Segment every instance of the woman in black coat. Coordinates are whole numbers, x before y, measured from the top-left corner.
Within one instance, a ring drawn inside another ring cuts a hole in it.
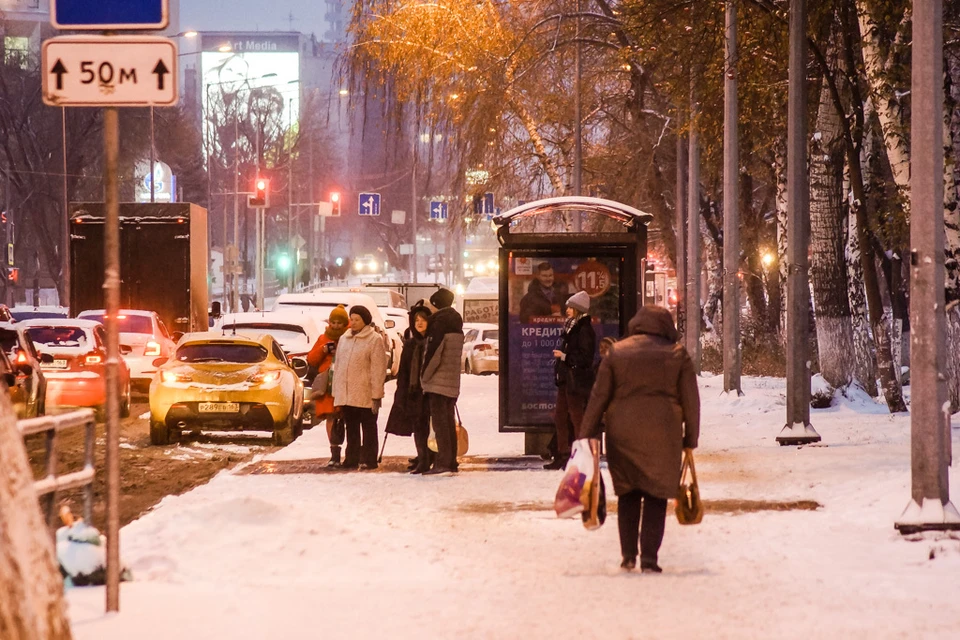
[[[555,423],[558,451],[553,461],[545,465],[544,469],[563,469],[570,455],[572,442],[577,438],[584,412],[594,380],[594,362],[596,350],[596,337],[589,314],[590,298],[584,290],[569,297],[566,303],[567,320],[559,349],[554,350],[555,364],[555,379],[558,389],[555,414]]]
[[[419,373],[422,367],[427,319],[432,313],[420,300],[409,312],[410,325],[404,335],[404,343],[396,380],[397,386],[394,401],[385,430],[388,433],[401,436],[413,435],[417,451],[416,463],[411,466],[411,473],[419,474],[430,468],[431,454],[427,446],[429,431],[429,415],[425,408]]]

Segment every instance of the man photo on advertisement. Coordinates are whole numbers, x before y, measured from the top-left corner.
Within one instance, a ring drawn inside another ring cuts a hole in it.
[[[549,262],[543,261],[538,264],[535,271],[535,278],[530,282],[527,292],[520,300],[519,318],[521,323],[529,323],[533,317],[542,316],[560,316],[561,308],[569,294],[568,284],[556,280],[554,268]]]

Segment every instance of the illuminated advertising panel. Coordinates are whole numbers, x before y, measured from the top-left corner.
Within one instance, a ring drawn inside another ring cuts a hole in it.
[[[301,83],[300,68],[299,37],[295,34],[229,34],[203,33],[201,44],[201,78],[205,136],[211,120],[226,122],[238,115],[241,122],[250,117],[250,109],[270,109],[270,114],[255,114],[258,120],[276,120],[284,131],[299,120]],[[252,96],[263,98],[252,102]]]
[[[577,291],[586,291],[590,297],[590,314],[598,342],[605,336],[619,337],[620,329],[623,258],[618,255],[579,254],[568,251],[546,253],[542,251],[512,251],[508,257],[507,292],[508,307],[507,324],[507,361],[500,364],[501,372],[506,367],[510,388],[506,411],[506,424],[517,426],[553,426],[557,391],[555,380],[553,350],[559,348],[564,330],[565,301]]]

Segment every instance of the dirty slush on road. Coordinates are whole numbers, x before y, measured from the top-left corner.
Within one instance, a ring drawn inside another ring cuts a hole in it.
[[[185,433],[180,445],[150,446],[148,419],[139,417],[149,410],[142,400],[132,405],[131,417],[120,422],[120,525],[124,526],[148,511],[168,495],[178,495],[207,482],[219,472],[251,459],[258,454],[264,454],[277,450],[272,444],[269,434],[215,434]],[[106,476],[105,455],[105,424],[99,423],[96,430],[93,526],[105,531]],[[72,430],[57,435],[58,474],[78,470],[83,466],[84,443],[83,430]],[[27,451],[36,479],[45,475],[45,434],[40,434],[26,438]],[[82,491],[72,490],[57,495],[57,504],[68,504],[75,515],[83,514]]]

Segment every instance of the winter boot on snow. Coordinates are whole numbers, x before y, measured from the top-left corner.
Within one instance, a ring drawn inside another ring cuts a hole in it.
[[[328,463],[327,467],[341,467],[341,446],[331,446],[331,457]]]

